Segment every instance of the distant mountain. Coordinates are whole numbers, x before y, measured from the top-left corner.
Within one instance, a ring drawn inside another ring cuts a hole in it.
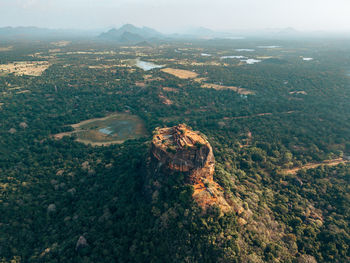
[[[141,41],[143,42],[136,43],[135,46],[144,47],[154,47],[150,42],[146,41]]]
[[[194,28],[189,30],[186,32],[188,35],[201,36],[211,36],[216,34],[216,32],[210,29],[203,27],[197,27],[199,28]]]
[[[114,28],[110,30],[99,35],[99,38],[102,39],[111,40],[126,43],[135,43],[144,41],[155,38],[162,38],[163,36],[161,33],[151,28],[145,27],[140,28],[130,24],[127,24],[117,29]]]
[[[141,36],[137,34],[129,32],[125,32],[117,39],[121,42],[126,43],[134,43],[144,41],[144,38]]]

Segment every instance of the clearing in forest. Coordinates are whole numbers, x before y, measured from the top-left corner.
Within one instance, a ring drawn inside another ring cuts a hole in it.
[[[165,69],[161,69],[161,71],[172,75],[177,77],[181,79],[197,78],[198,74],[192,71],[179,69],[167,68],[163,68]]]
[[[162,89],[165,91],[169,92],[173,92],[178,93],[178,89],[169,87],[163,87]]]
[[[24,75],[36,76],[40,76],[50,65],[48,61],[19,61],[21,62],[16,62],[5,64],[1,64],[0,67],[0,73],[11,74],[9,73],[14,73],[14,74],[19,76]]]
[[[147,135],[144,123],[138,116],[124,113],[115,113],[102,118],[97,118],[86,120],[76,124],[70,125],[75,131],[61,133],[54,135],[54,138],[59,139],[63,138],[65,136],[69,136],[73,134],[77,136],[77,141],[94,146],[100,146],[105,145],[118,144],[122,143],[126,140],[131,139],[136,139],[141,137]]]
[[[62,40],[63,41],[51,42],[52,46],[53,45],[60,47],[64,47],[70,44],[71,42],[70,41],[66,41]]]
[[[309,169],[316,168],[322,165],[333,166],[343,163],[347,163],[350,162],[342,158],[338,158],[336,159],[326,160],[322,162],[318,163],[308,163],[300,167],[293,168],[289,169],[284,169],[283,172],[287,174],[297,174],[298,171],[302,169]]]
[[[212,88],[216,90],[223,90],[227,89],[232,90],[240,94],[245,95],[250,95],[255,94],[254,92],[246,89],[233,86],[225,86],[216,84],[204,83],[200,86],[203,88]]]
[[[158,96],[160,100],[161,100],[163,104],[167,105],[171,105],[174,103],[169,99],[162,93],[161,92]]]
[[[304,91],[291,91],[293,92],[289,92],[289,94],[299,94],[306,95],[308,94]]]

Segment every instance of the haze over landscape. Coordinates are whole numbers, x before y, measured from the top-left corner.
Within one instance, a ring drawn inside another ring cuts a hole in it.
[[[350,9],[350,2],[346,0],[307,0],[284,1],[276,0],[248,0],[244,1],[230,0],[220,0],[216,1],[206,0],[194,0],[190,1],[184,0],[173,1],[169,0],[96,0],[0,0],[0,26],[32,26],[49,28],[80,29],[105,29],[113,27],[118,27],[129,22],[138,26],[149,26],[166,33],[180,32],[195,27],[203,26],[216,30],[255,30],[291,27],[303,31],[313,31],[350,32],[350,17],[348,13]]]

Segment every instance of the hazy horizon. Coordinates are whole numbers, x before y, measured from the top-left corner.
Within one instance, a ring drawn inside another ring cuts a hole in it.
[[[70,1],[66,0],[0,0],[0,27],[11,26],[32,26],[48,28],[97,30],[95,29],[106,29],[119,26],[128,23],[138,26],[148,26],[165,33],[171,33],[197,27],[203,27],[215,30],[230,31],[243,31],[284,28],[290,27],[302,31],[350,32],[350,17],[347,13],[350,8],[350,1],[342,0],[329,1],[325,0],[318,1],[312,0],[307,1],[297,0],[287,4],[283,1],[271,0],[255,0],[239,1],[219,0],[214,2],[207,0],[194,0],[190,1],[180,0],[175,2],[167,0],[121,0],[117,1],[107,0],[96,1],[90,0],[85,1],[81,0]]]

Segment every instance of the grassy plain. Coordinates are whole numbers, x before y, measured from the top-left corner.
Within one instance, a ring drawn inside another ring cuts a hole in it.
[[[184,79],[195,78],[199,75],[197,73],[187,70],[178,69],[168,68],[163,68],[165,69],[161,69],[161,71],[172,75],[177,77],[181,79]]]
[[[3,73],[8,74],[13,73],[18,76],[26,75],[35,76],[40,76],[50,65],[48,61],[19,61],[21,62],[16,62],[5,64],[1,64],[0,67],[0,73]]]

